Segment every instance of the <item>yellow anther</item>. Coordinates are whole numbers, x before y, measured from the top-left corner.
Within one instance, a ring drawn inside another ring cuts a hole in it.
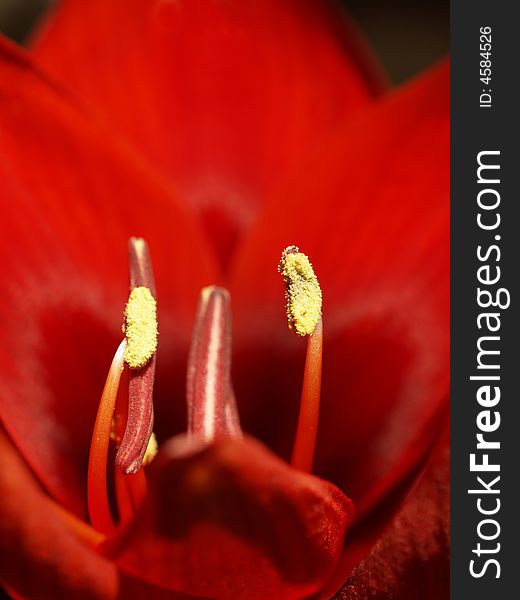
[[[143,459],[143,465],[145,466],[152,462],[156,455],[158,451],[158,444],[156,438],[155,433],[152,432],[151,436],[148,443]]]
[[[145,287],[135,287],[131,292],[125,310],[125,323],[123,328],[127,341],[127,345],[124,356],[125,362],[132,368],[141,368],[150,360],[157,347],[158,327],[156,313],[156,302],[149,288]]]
[[[312,335],[322,314],[322,293],[318,281],[308,257],[295,246],[289,246],[283,252],[279,266],[279,270],[284,280],[286,288],[286,308],[289,328],[302,336]]]

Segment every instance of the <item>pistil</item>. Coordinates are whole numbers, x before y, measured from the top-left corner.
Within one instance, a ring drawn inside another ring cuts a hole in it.
[[[188,365],[187,380],[188,432],[207,441],[223,436],[241,436],[241,433],[235,399],[230,376],[231,354],[231,314],[229,293],[223,288],[212,286],[202,290],[193,333]]]
[[[318,281],[308,257],[295,246],[289,246],[283,251],[279,267],[286,289],[286,305],[289,328],[299,335],[307,337],[307,348],[298,421],[291,463],[295,467],[310,473],[313,464],[318,426],[321,385],[323,338],[322,309],[322,294]]]

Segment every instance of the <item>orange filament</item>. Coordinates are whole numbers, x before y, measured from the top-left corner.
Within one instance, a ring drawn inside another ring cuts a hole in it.
[[[308,338],[304,375],[300,406],[300,410],[295,441],[293,448],[291,463],[294,467],[310,473],[313,464],[319,418],[322,360],[323,334],[322,318],[320,318],[313,333]]]
[[[107,488],[107,457],[114,410],[122,372],[124,364],[124,354],[127,340],[123,340],[115,353],[104,387],[94,427],[90,451],[88,470],[88,508],[91,522],[95,529],[107,534],[113,531],[115,527],[109,504]]]

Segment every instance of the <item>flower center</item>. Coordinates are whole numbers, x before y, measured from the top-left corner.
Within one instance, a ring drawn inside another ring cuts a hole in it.
[[[149,250],[143,239],[131,238],[129,242],[130,294],[125,310],[124,338],[115,353],[102,395],[93,432],[88,471],[88,504],[91,521],[96,529],[106,534],[113,532],[117,523],[131,519],[146,494],[147,484],[143,466],[152,461],[158,449],[153,429],[154,414],[152,401],[158,336],[155,283]],[[231,378],[231,312],[229,292],[223,288],[211,286],[202,290],[195,320],[188,363],[187,378],[188,434],[209,443],[222,436],[241,438],[242,434]],[[297,468],[307,471],[312,469],[318,422],[321,378],[322,343],[321,290],[309,259],[293,245],[283,251],[279,269],[285,284],[289,327],[299,335],[307,337],[307,350],[298,423],[291,463]],[[107,463],[111,441],[117,453],[115,459],[116,468],[112,483],[107,481]],[[115,494],[118,520],[113,517],[109,499],[109,488]]]

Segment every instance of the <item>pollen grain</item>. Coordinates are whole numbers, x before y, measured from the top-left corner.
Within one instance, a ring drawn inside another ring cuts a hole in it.
[[[158,329],[156,313],[156,301],[149,288],[142,286],[132,289],[125,310],[125,323],[123,328],[127,341],[127,345],[124,357],[126,363],[132,368],[140,368],[146,365],[154,353],[157,348]]]
[[[322,314],[322,292],[312,266],[307,256],[299,251],[297,246],[289,246],[283,251],[279,267],[279,271],[283,278],[286,289],[286,308],[289,328],[302,336],[312,335]]]

